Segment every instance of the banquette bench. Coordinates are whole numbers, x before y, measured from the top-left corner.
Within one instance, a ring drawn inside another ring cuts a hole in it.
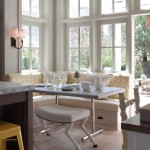
[[[118,95],[113,95],[106,98],[99,100],[95,100],[96,104],[95,105],[96,123],[96,127],[101,128],[111,129],[115,130],[119,130],[121,125],[120,111],[119,106],[119,99]],[[27,84],[32,84],[37,85],[35,84],[43,83],[43,75],[42,73],[34,74],[23,74],[17,73],[15,74],[7,74],[6,77],[6,81]],[[33,122],[34,132],[39,127],[39,123],[37,118],[35,115],[35,110],[38,108],[42,106],[50,105],[56,103],[55,96],[51,95],[40,95],[36,93],[33,93]],[[125,99],[128,100],[130,99],[130,75],[113,74],[113,76],[108,86],[124,88],[125,90]],[[73,107],[77,107],[90,108],[90,99],[81,98],[77,97],[63,96],[59,96],[59,104],[62,105]],[[67,72],[68,84],[72,84],[76,82],[74,78],[74,72]],[[81,80],[86,80],[86,73],[82,73],[80,74]]]

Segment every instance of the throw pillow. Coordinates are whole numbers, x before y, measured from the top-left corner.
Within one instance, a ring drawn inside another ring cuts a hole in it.
[[[90,84],[94,84],[96,76],[96,74],[88,72],[86,74],[86,80],[90,82],[92,83]]]
[[[50,72],[46,70],[44,70],[42,71],[43,75],[43,79],[47,78],[49,81],[49,83],[52,83],[53,82],[53,78],[55,73],[54,72]]]
[[[99,75],[102,81],[102,86],[109,86],[109,84],[111,80],[113,77],[113,75],[111,74],[101,74]]]
[[[93,84],[94,84],[96,76],[100,76],[100,78],[102,82],[102,86],[109,86],[109,84],[113,76],[112,74],[103,74],[105,73],[96,74],[91,72],[87,72],[86,75],[86,80],[92,83]]]

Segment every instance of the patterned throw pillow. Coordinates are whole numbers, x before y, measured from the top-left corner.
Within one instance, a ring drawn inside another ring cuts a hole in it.
[[[113,78],[113,80],[111,80],[109,86],[111,87],[115,87],[124,88],[125,90],[125,91],[124,95],[126,100],[128,100],[130,97],[129,98],[130,94],[130,75],[114,75]],[[119,95],[118,94],[114,94],[116,95],[108,96],[113,99],[118,99],[119,97]]]
[[[56,79],[54,78],[59,76],[62,81],[65,81],[67,82],[68,75],[68,71],[57,71],[55,72],[43,70],[42,72],[43,74],[43,78],[48,78],[49,79],[49,83],[54,83],[52,82]],[[66,79],[67,80],[65,80],[65,79]]]

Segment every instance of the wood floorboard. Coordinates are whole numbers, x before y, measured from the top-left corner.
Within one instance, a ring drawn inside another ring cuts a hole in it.
[[[121,131],[104,130],[103,132],[99,134],[94,137],[96,141],[98,144],[98,148],[94,148],[93,149],[92,144],[88,139],[83,142],[81,140],[82,137],[85,136],[84,132],[79,128],[75,126],[76,127],[72,128],[71,133],[73,137],[78,143],[80,146],[82,150],[121,150],[122,140],[122,136]],[[34,143],[34,147],[33,150],[75,150],[75,149],[72,143],[66,136],[64,133],[64,129],[63,128],[59,130],[53,132],[52,135],[48,136],[42,133],[37,136]]]

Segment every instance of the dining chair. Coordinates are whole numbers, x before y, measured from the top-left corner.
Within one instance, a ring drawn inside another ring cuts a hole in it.
[[[64,125],[65,129],[64,133],[65,133],[67,137],[71,140],[74,145],[76,149],[77,150],[81,150],[80,146],[79,145],[73,138],[70,133],[72,127],[75,121],[80,121],[80,126],[82,130],[86,133],[90,140],[93,144],[93,147],[97,147],[98,146],[94,139],[85,128],[85,126],[84,126],[87,120],[90,115],[90,110],[82,108],[79,108],[69,107],[55,104],[53,105],[41,107],[36,111],[36,116],[39,117],[39,120],[43,129],[45,130],[47,134],[51,134],[54,129],[59,123]],[[45,120],[55,122],[56,124],[49,130],[46,129]],[[35,135],[34,140],[35,138],[38,135]]]
[[[139,102],[140,104],[139,90],[138,92],[139,88],[137,87],[135,87],[134,90],[134,98],[130,100],[127,100],[126,102],[124,95],[125,94],[120,94],[119,96],[120,106],[119,104],[121,112],[120,115],[121,113],[121,120],[122,122],[126,120],[127,120],[128,117],[126,109],[130,106],[134,104],[135,104],[135,114],[139,113],[139,107],[140,109]],[[122,148],[124,150],[128,150],[128,132],[126,130],[122,130],[123,141]]]

